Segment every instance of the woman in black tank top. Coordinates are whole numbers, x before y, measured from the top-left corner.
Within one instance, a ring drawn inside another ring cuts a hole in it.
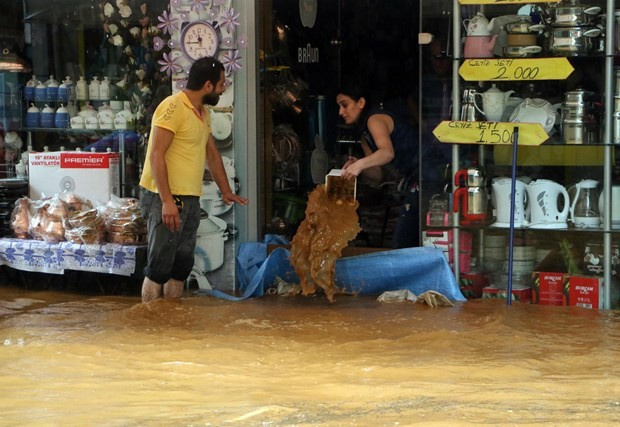
[[[418,170],[418,137],[415,128],[405,120],[390,112],[382,109],[371,109],[360,87],[352,86],[348,88],[341,88],[337,94],[336,101],[339,107],[339,114],[346,124],[356,126],[360,133],[360,142],[364,154],[363,158],[349,157],[343,168],[343,176],[349,180],[362,174],[375,182],[381,182],[383,177],[381,167],[390,163],[397,168],[404,178],[406,195],[394,236],[394,246],[398,248],[404,247],[419,246],[419,194],[417,182]]]

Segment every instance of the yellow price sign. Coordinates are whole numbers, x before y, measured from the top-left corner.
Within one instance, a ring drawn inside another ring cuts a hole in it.
[[[521,59],[497,58],[465,59],[458,72],[465,81],[521,81],[544,80],[564,80],[575,70],[566,57],[561,58],[533,58]]]
[[[531,3],[531,0],[459,0],[459,3],[465,5],[475,5],[496,4],[526,4]],[[537,0],[536,3],[554,3],[558,2],[558,0]]]
[[[534,123],[481,122],[463,121],[442,121],[432,132],[438,140],[443,143],[472,144],[505,145],[511,145],[513,141],[515,127],[518,127],[519,131],[518,145],[524,145],[535,146],[542,145],[549,137],[540,123]]]

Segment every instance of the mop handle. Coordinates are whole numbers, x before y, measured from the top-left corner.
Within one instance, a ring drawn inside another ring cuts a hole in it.
[[[510,206],[509,240],[508,267],[507,301],[507,305],[511,306],[512,298],[513,265],[514,228],[515,195],[516,185],[516,179],[518,144],[518,127],[515,126],[513,136],[513,149],[512,158],[511,181]]]

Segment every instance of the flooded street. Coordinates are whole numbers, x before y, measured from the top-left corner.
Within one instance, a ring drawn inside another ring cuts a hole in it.
[[[332,305],[323,297],[269,297],[233,303],[206,297],[188,297],[177,303],[158,301],[144,305],[135,297],[75,295],[67,292],[29,291],[2,284],[0,291],[0,425],[221,425],[247,426],[434,425],[611,425],[620,423],[620,313],[520,304],[508,308],[503,300],[473,300],[448,309],[410,303],[378,303],[372,298],[338,296]]]

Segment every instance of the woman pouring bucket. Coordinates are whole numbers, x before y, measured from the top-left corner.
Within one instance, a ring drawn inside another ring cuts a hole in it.
[[[419,246],[419,202],[418,173],[419,167],[417,130],[404,119],[389,111],[379,108],[373,108],[365,94],[362,85],[353,79],[346,81],[338,91],[336,101],[339,107],[339,114],[347,125],[353,125],[359,133],[364,157],[358,158],[350,156],[344,165],[342,176],[347,179],[353,179],[361,175],[375,182],[381,182],[383,175],[381,167],[388,164],[393,165],[403,176],[398,189],[406,193],[395,230],[393,243],[396,248]]]

